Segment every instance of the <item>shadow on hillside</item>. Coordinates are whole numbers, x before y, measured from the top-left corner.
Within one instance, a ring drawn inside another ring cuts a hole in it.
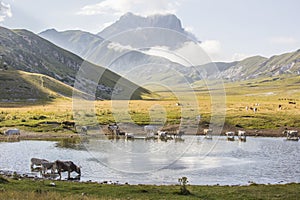
[[[55,96],[51,95],[43,85],[43,80],[41,76],[35,75],[33,76],[29,74],[22,72],[14,70],[2,70],[0,73],[0,97],[1,107],[21,107],[31,105],[40,105],[52,102],[55,98]]]

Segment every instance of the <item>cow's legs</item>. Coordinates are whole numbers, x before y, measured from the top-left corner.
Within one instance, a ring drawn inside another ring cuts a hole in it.
[[[58,172],[60,179],[58,180],[61,180],[61,171],[59,169]]]

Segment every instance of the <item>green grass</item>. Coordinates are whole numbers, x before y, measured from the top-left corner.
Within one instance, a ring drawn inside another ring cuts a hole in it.
[[[253,184],[249,186],[198,186],[188,185],[187,188],[191,193],[190,195],[180,195],[180,185],[165,185],[161,186],[153,185],[111,185],[95,183],[81,183],[61,181],[38,180],[37,181],[26,179],[21,180],[5,179],[1,177],[0,186],[0,199],[33,199],[48,200],[63,199],[67,200],[76,199],[155,199],[218,199],[228,200],[241,199],[247,200],[262,199],[280,199],[293,200],[298,198],[300,194],[300,184],[272,185],[261,185]],[[50,185],[51,181],[55,183],[55,187]]]
[[[92,125],[96,123],[103,124],[111,123],[115,121],[120,122],[133,122],[140,125],[145,125],[162,116],[166,116],[165,125],[179,124],[181,117],[193,120],[196,115],[201,114],[201,125],[209,124],[212,113],[212,98],[218,99],[223,96],[210,97],[214,94],[218,95],[218,90],[214,91],[215,93],[209,93],[205,84],[198,82],[198,86],[194,92],[188,91],[171,91],[159,89],[154,93],[160,95],[161,99],[157,99],[132,100],[128,102],[123,100],[87,102],[93,106],[84,112],[78,111],[73,111],[71,99],[66,99],[58,98],[51,101],[35,105],[31,103],[1,103],[0,112],[0,128],[16,126],[25,130],[39,132],[47,132],[52,131],[56,132],[63,131],[72,132],[72,130],[66,129],[62,126],[58,125],[45,124],[46,121],[54,122],[71,121],[79,118],[83,120],[86,125]],[[237,82],[233,83],[229,82],[225,83],[226,117],[226,127],[241,127],[245,129],[265,129],[280,130],[283,128],[296,128],[300,127],[300,121],[299,117],[300,111],[300,91],[299,86],[300,80],[300,76],[283,76],[276,77]],[[182,108],[195,101],[199,108],[199,112],[194,108],[188,108],[187,114],[182,114]],[[175,94],[185,97],[186,102],[183,102],[184,106],[176,106],[179,97]],[[259,108],[257,113],[245,109],[246,106]],[[289,104],[290,99],[296,100],[296,104]],[[277,109],[280,103],[282,106],[282,110]],[[254,105],[259,102],[259,106]]]

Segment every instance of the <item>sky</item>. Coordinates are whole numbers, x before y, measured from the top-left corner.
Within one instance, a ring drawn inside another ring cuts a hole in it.
[[[296,0],[253,0],[249,1],[243,0],[134,0],[38,0],[0,0],[0,25],[9,28],[22,28],[37,33],[50,28],[54,28],[60,31],[67,30],[81,30],[93,33],[97,33],[115,21],[122,15],[129,12],[144,16],[155,14],[164,14],[171,13],[176,15],[181,21],[185,29],[192,32],[202,43],[201,46],[209,55],[213,61],[227,61],[239,60],[251,56],[259,55],[267,57],[293,51],[300,49],[300,1]]]

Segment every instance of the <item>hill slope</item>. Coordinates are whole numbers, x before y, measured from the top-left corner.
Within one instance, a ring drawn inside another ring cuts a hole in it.
[[[57,97],[72,97],[73,88],[72,87],[61,82],[55,79],[45,75],[33,73],[26,72],[17,70],[0,70],[0,83],[1,87],[0,90],[1,94],[0,97],[0,101],[5,102],[26,101],[30,102],[34,102],[38,100],[49,101]]]
[[[93,79],[98,83],[93,83],[97,89],[95,90],[96,98],[102,98],[109,99],[113,93],[117,93],[116,98],[122,98],[131,92],[132,94],[131,98],[139,100],[144,93],[148,93],[150,92],[125,79],[105,68],[86,62],[81,58],[76,55],[69,52],[58,47],[46,40],[26,30],[11,30],[1,27],[0,28],[0,64],[4,70],[8,68],[47,75],[71,86],[73,86],[75,81],[77,72],[84,66],[93,70],[93,75],[99,74],[98,79]],[[89,77],[92,74],[85,73],[85,82],[90,82]],[[122,83],[122,85],[118,84],[118,90],[115,89],[116,83]]]
[[[257,78],[266,77],[279,76],[277,75],[287,74],[300,75],[300,50],[296,50],[298,51],[283,54],[274,56],[270,58],[266,58],[259,56],[250,57],[240,61],[232,63],[228,63],[225,69],[221,69],[220,65],[217,63],[214,64],[219,68],[219,72],[211,73],[209,76],[216,78],[221,78],[232,81],[253,79]]]

